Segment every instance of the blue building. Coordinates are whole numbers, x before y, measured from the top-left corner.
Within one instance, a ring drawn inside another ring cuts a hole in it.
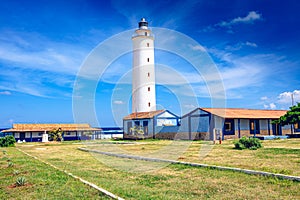
[[[243,136],[274,135],[285,135],[291,132],[291,126],[281,126],[277,124],[270,123],[286,113],[286,110],[265,110],[251,109],[229,108],[197,108],[183,116],[182,115],[181,122],[182,127],[181,127],[180,131],[187,132],[189,136],[189,139],[193,139],[216,140],[221,138],[222,140],[227,139],[234,139],[239,138]]]
[[[158,138],[173,139],[175,134],[178,132],[180,126],[179,125],[180,118],[176,115],[167,110],[156,110],[158,111],[143,112],[131,113],[130,115],[123,117],[124,139],[137,138]]]
[[[17,141],[20,140],[20,141],[33,142],[42,141],[42,136],[44,133],[48,133],[53,130],[61,129],[63,132],[63,139],[67,141],[67,140],[71,140],[94,139],[100,139],[102,130],[98,128],[93,128],[88,124],[13,124],[13,127],[9,129],[3,130],[2,133],[4,135],[13,135]]]

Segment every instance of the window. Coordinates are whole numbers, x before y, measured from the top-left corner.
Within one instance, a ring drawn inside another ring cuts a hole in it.
[[[71,132],[67,131],[66,130],[65,135],[69,135],[67,136],[71,135]]]
[[[134,125],[136,126],[140,126],[140,121],[134,121]]]
[[[295,123],[294,126],[294,131],[296,132],[300,132],[300,123],[298,122],[299,123]]]
[[[251,121],[250,124],[250,129],[252,132],[255,128],[255,126],[254,121]]]
[[[148,77],[150,77],[150,73],[148,72],[147,76],[148,74]]]
[[[147,45],[148,48],[150,46],[148,42]]]
[[[145,32],[145,36],[147,36],[147,32]]]
[[[152,106],[151,105],[149,101],[148,103],[148,107]]]
[[[149,60],[151,59],[147,58],[147,62],[151,61]]]
[[[143,121],[143,127],[148,126],[148,121]]]
[[[232,130],[232,126],[231,122],[225,122],[225,131],[228,132],[226,131],[231,131]]]
[[[234,135],[235,133],[234,123],[234,119],[225,119],[223,130],[224,135]]]
[[[148,87],[148,92],[150,92],[150,87]]]

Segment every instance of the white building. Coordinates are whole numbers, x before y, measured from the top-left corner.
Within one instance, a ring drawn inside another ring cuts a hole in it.
[[[148,29],[148,23],[143,17],[139,23],[139,28],[135,32],[135,36],[134,34],[132,38],[133,46],[133,62],[132,93],[132,112],[146,112],[155,111],[156,109],[155,81],[154,51],[154,38],[150,29]]]

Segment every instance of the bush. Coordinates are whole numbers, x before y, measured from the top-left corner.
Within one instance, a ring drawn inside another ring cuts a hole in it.
[[[257,138],[252,138],[254,137],[249,138],[245,137],[243,137],[239,139],[240,140],[234,143],[235,147],[235,149],[241,149],[239,150],[246,149],[255,150],[262,147],[261,141]]]
[[[22,176],[20,178],[19,176],[16,180],[15,185],[18,186],[24,186],[26,183],[26,178]]]
[[[11,135],[10,135],[0,138],[0,147],[7,147],[14,146],[15,142],[16,142],[15,138]]]
[[[15,170],[13,171],[13,175],[17,175],[21,173],[19,172],[21,171]]]
[[[49,134],[49,140],[52,141],[63,141],[63,132],[61,128],[57,128],[59,129],[55,129],[51,130],[48,134]]]
[[[8,167],[13,167],[14,165],[14,163],[10,161],[11,162],[6,163],[8,164]]]

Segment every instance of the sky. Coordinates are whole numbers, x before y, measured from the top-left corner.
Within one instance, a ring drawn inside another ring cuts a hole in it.
[[[131,71],[132,65],[131,38],[141,18],[145,16],[155,37],[156,91],[158,109],[167,109],[180,116],[198,107],[212,107],[221,105],[230,108],[269,109],[288,109],[293,103],[300,102],[300,3],[296,0],[233,0],[157,1],[110,1],[74,0],[70,1],[52,0],[9,0],[0,3],[0,128],[9,128],[14,123],[87,123],[97,127],[122,126],[122,117],[131,112]],[[200,58],[194,64],[191,60],[195,57]],[[88,68],[91,63],[95,68]],[[222,104],[216,103],[221,99]]]

